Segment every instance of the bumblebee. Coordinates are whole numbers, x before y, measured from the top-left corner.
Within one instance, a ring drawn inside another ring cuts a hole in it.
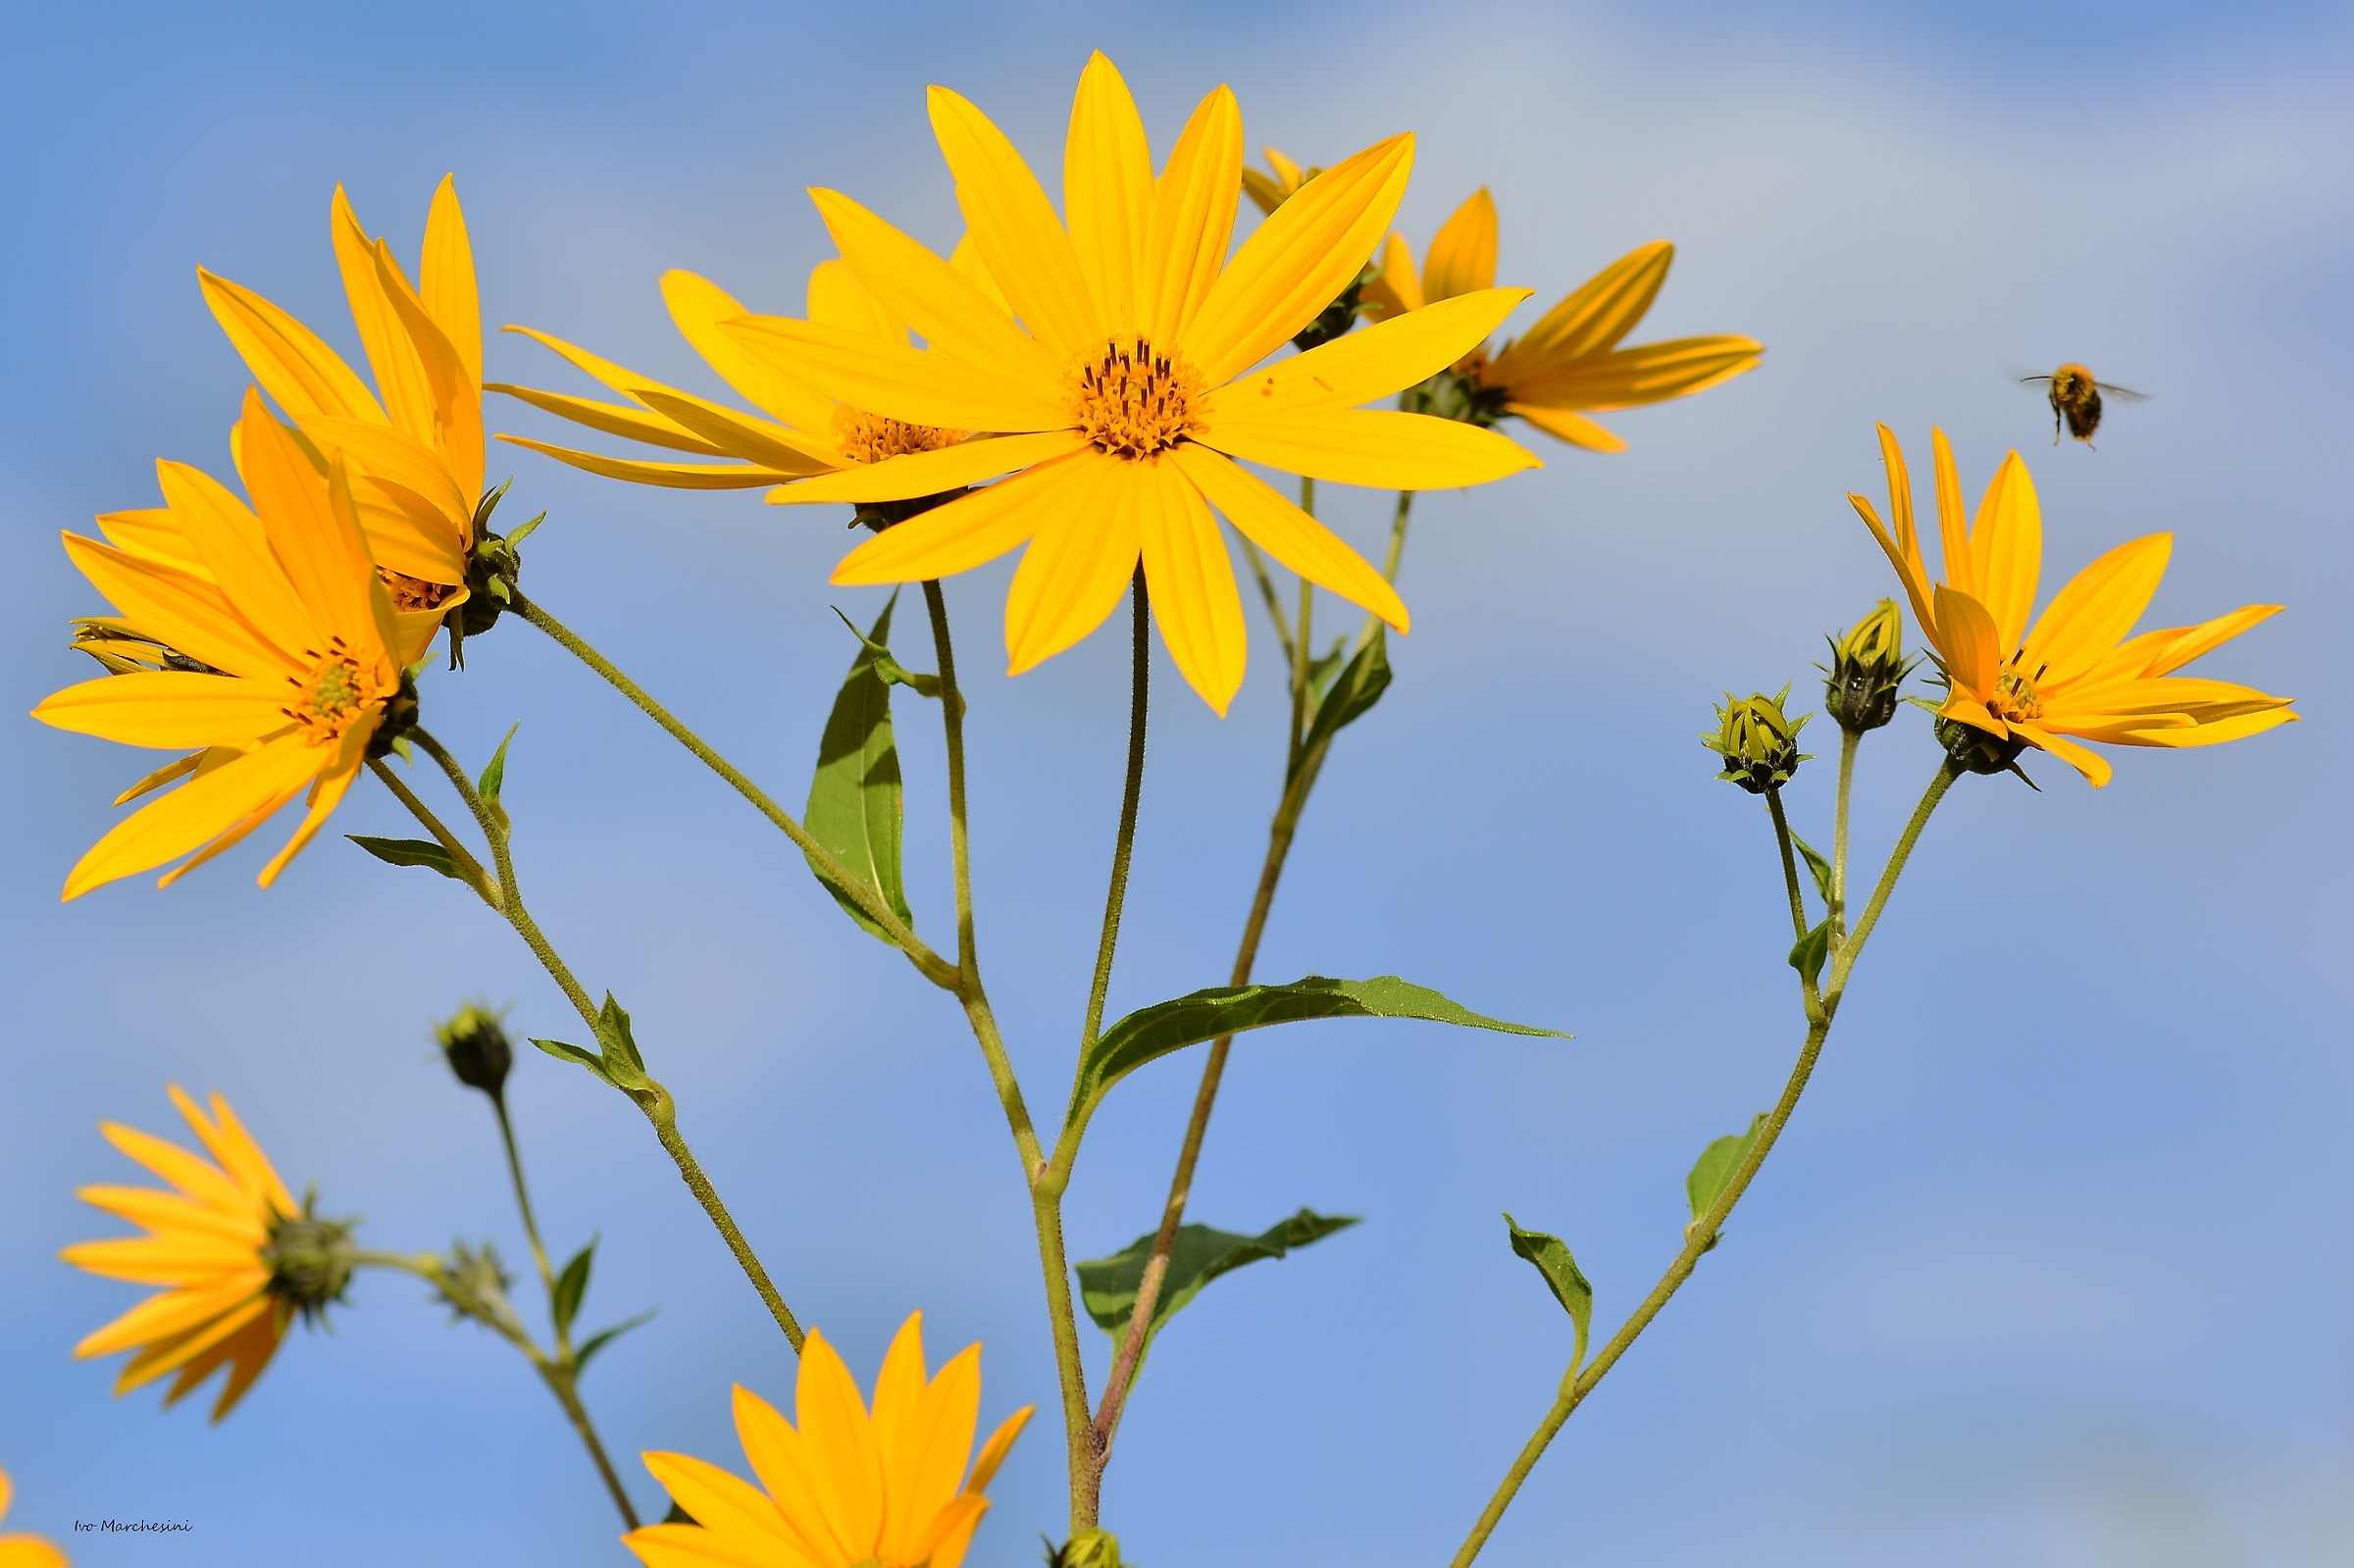
[[[2104,410],[2104,394],[2119,402],[2145,401],[2147,395],[2095,379],[2091,372],[2081,364],[2064,363],[2048,376],[2021,377],[2022,383],[2047,382],[2048,399],[2055,415],[2055,444],[2059,443],[2064,426],[2067,433],[2089,444],[2100,424]]]

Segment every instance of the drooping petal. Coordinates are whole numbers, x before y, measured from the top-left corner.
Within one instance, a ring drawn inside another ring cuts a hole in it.
[[[1390,489],[1431,490],[1482,483],[1540,465],[1534,454],[1494,430],[1428,415],[1377,409],[1325,409],[1279,415],[1228,414],[1199,439],[1230,456],[1320,480]]]
[[[1062,360],[1102,344],[1112,328],[1103,303],[1089,286],[1071,239],[1032,172],[1008,139],[974,104],[949,89],[936,85],[928,89],[928,109],[936,137],[955,182],[958,204],[987,268],[1031,332]],[[868,269],[845,248],[844,256],[866,277]],[[910,324],[930,337],[922,321],[910,315]]]
[[[148,870],[185,854],[251,814],[276,810],[309,783],[317,767],[316,749],[291,736],[263,744],[208,773],[200,773],[119,823],[82,856],[68,876],[62,897],[69,900],[106,883]]]
[[[1322,312],[1358,273],[1396,212],[1413,162],[1413,138],[1408,132],[1376,144],[1318,176],[1289,199],[1247,239],[1213,284],[1199,313],[1177,345],[1210,386],[1220,385],[1273,352]]]
[[[1223,267],[1237,212],[1237,183],[1242,165],[1242,124],[1240,110],[1230,89],[1222,84],[1203,97],[1182,132],[1155,186],[1152,228],[1145,264],[1151,280],[1146,332],[1155,343],[1183,341]]]
[[[69,557],[98,590],[136,630],[194,659],[234,675],[282,674],[286,657],[247,622],[212,581],[150,558],[141,558],[70,533],[63,536]]]
[[[1498,213],[1488,187],[1482,186],[1442,225],[1426,253],[1421,286],[1426,302],[1433,303],[1494,285],[1499,232]]]
[[[1072,107],[1063,167],[1064,204],[1070,240],[1089,290],[1100,303],[1107,331],[1137,332],[1153,318],[1158,278],[1149,264],[1155,200],[1154,180],[1146,129],[1129,89],[1113,64],[1099,50],[1084,68]]]
[[[1153,620],[1174,662],[1197,693],[1223,718],[1244,678],[1247,659],[1247,632],[1232,564],[1218,524],[1196,486],[1166,463],[1135,464],[1148,487],[1140,496],[1138,513],[1143,566],[1151,591]]]
[[[729,464],[675,464],[617,458],[559,446],[533,438],[501,433],[498,440],[530,449],[600,477],[672,488],[705,490],[751,488],[774,484],[787,477],[763,466]]]
[[[1170,448],[1169,457],[1209,502],[1251,540],[1295,573],[1376,615],[1403,633],[1410,629],[1410,616],[1389,583],[1344,541],[1266,483],[1222,455],[1192,441]]]
[[[919,350],[879,341],[863,332],[784,318],[753,316],[726,324],[724,329],[757,358],[772,361],[786,373],[801,375],[827,395],[859,410],[942,429],[1021,432],[1069,428],[1073,416],[1048,382],[1019,383],[936,350]]]
[[[2024,639],[2022,663],[2039,683],[2061,683],[2090,669],[2122,641],[2147,606],[2163,577],[2171,554],[2172,534],[2158,533],[2131,540],[2109,551],[2082,570],[2052,600]]]
[[[343,797],[357,775],[358,752],[374,734],[375,723],[354,724],[344,736],[344,750],[350,754],[345,764],[313,780],[306,814],[291,836],[257,875],[257,885],[268,889],[284,869],[316,835]],[[181,875],[193,867],[193,863],[176,873]]]
[[[1025,542],[1050,519],[1078,489],[1091,483],[1087,472],[1097,464],[1120,461],[1086,450],[1032,466],[997,483],[900,523],[857,546],[838,565],[829,581],[838,585],[867,585],[946,578],[994,560]]]
[[[2095,788],[2103,787],[2110,781],[2113,771],[2111,765],[2096,752],[2039,725],[2021,723],[2011,726],[2013,733],[2073,767]]]
[[[1140,560],[1139,493],[1151,480],[1132,473],[1145,464],[1113,459],[1085,465],[1067,492],[1059,496],[1029,541],[1007,593],[1004,627],[1010,676],[1020,674],[1076,643],[1102,624],[1125,593]]]
[[[1074,430],[1051,430],[968,441],[931,451],[895,456],[874,464],[851,464],[836,473],[779,487],[767,499],[782,504],[832,502],[879,502],[918,498],[962,488],[1019,469],[1080,451],[1088,442]]]
[[[1530,291],[1523,289],[1490,289],[1466,294],[1356,330],[1308,351],[1272,362],[1206,393],[1199,404],[1199,419],[1211,430],[1225,415],[1276,414],[1322,408],[1353,408],[1415,384],[1453,364],[1484,340]]]
[[[785,426],[735,411],[695,396],[653,386],[640,386],[632,394],[652,409],[706,439],[729,454],[790,476],[823,474],[843,465],[843,457],[830,439],[808,437]]]
[[[487,383],[484,390],[498,392],[587,428],[648,444],[707,457],[724,455],[721,449],[668,419],[643,409],[506,383]]]
[[[1505,411],[1519,417],[1546,433],[1573,445],[1605,454],[1614,454],[1628,449],[1626,441],[1595,421],[1573,411],[1508,402]]]

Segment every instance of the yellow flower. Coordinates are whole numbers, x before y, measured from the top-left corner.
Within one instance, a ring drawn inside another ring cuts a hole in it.
[[[0,1537],[0,1568],[68,1568],[68,1560],[64,1553],[47,1542],[28,1535],[13,1534]],[[13,1487],[7,1472],[0,1470],[0,1519],[4,1519],[12,1500]]]
[[[1232,92],[1220,86],[1201,103],[1156,181],[1136,104],[1110,62],[1097,54],[1081,76],[1065,159],[1065,226],[1017,151],[969,101],[933,87],[930,111],[975,247],[1014,317],[955,269],[841,193],[812,191],[841,255],[887,310],[926,339],[921,351],[821,324],[755,318],[725,328],[746,348],[853,406],[910,423],[997,434],[780,487],[771,501],[878,503],[936,495],[1007,474],[1012,477],[894,526],[848,554],[832,578],[844,585],[923,581],[966,571],[1027,544],[1006,603],[1006,643],[1016,675],[1077,642],[1109,615],[1141,563],[1165,644],[1193,687],[1222,714],[1243,680],[1247,636],[1230,560],[1211,508],[1291,570],[1406,630],[1408,615],[1390,585],[1345,543],[1235,460],[1343,482],[1422,489],[1483,482],[1536,464],[1533,456],[1491,432],[1426,417],[1358,408],[1441,370],[1495,327],[1525,292],[1489,290],[1254,371],[1348,285],[1395,210],[1411,166],[1411,136],[1396,136],[1346,161],[1304,187],[1226,260],[1239,193],[1242,125]]]
[[[265,1254],[279,1227],[299,1212],[281,1180],[222,1096],[213,1094],[209,1119],[188,1095],[174,1086],[169,1093],[211,1159],[158,1138],[109,1121],[101,1132],[114,1146],[166,1183],[172,1190],[133,1187],[88,1187],[77,1193],[83,1200],[145,1229],[144,1237],[78,1243],[63,1250],[63,1259],[100,1276],[164,1288],[76,1346],[77,1358],[135,1350],[117,1381],[118,1395],[172,1372],[178,1374],[164,1401],[168,1408],[223,1367],[229,1372],[211,1419],[221,1420],[253,1385],[271,1360],[297,1307],[293,1298],[273,1291],[274,1267]]]
[[[1639,248],[1603,271],[1491,357],[1482,345],[1454,368],[1462,380],[1458,407],[1442,402],[1436,411],[1487,425],[1510,414],[1566,442],[1600,452],[1621,452],[1627,443],[1585,414],[1658,402],[1698,392],[1754,368],[1765,348],[1754,339],[1735,335],[1697,336],[1623,348],[1617,346],[1646,314],[1666,278],[1674,246],[1661,240]],[[1491,285],[1497,269],[1498,218],[1492,196],[1483,186],[1449,218],[1433,239],[1418,273],[1403,236],[1391,232],[1382,252],[1379,277],[1365,288],[1366,314],[1377,321],[1414,312]]]
[[[2110,763],[2077,740],[2163,747],[2206,745],[2240,738],[2293,720],[2288,699],[2225,682],[2174,677],[2173,672],[2279,611],[2277,605],[2250,605],[2198,626],[2128,634],[2157,589],[2171,554],[2172,534],[2149,534],[2112,549],[2071,580],[2030,627],[2043,548],[2039,505],[2027,468],[2013,450],[1986,488],[1973,521],[1965,513],[1962,488],[1943,430],[1932,430],[1943,581],[1932,581],[1922,559],[1905,459],[1892,433],[1882,425],[1879,433],[1889,484],[1893,533],[1863,495],[1849,495],[1895,568],[1952,688],[1940,714],[2001,741],[2036,746],[2071,764],[2097,788],[2111,778]]]
[[[749,415],[673,387],[537,329],[512,326],[632,401],[629,406],[496,382],[488,387],[593,430],[704,459],[733,458],[735,462],[677,462],[615,458],[503,433],[497,437],[607,478],[677,488],[717,489],[771,485],[905,453],[929,451],[963,440],[966,431],[902,423],[839,403],[770,358],[756,357],[720,329],[720,324],[750,314],[723,289],[692,273],[672,270],[660,281],[675,326],[724,381],[762,412]],[[829,259],[811,271],[807,320],[901,348],[908,346],[907,328],[891,316],[843,262]],[[1003,303],[965,244],[950,259],[982,290]]]
[[[263,296],[199,268],[205,297],[257,382],[302,434],[322,477],[327,457],[340,453],[350,471],[353,501],[370,547],[405,619],[404,663],[421,655],[434,628],[463,600],[485,478],[480,310],[470,242],[451,176],[435,192],[427,223],[418,285],[412,285],[384,241],[367,236],[338,184],[331,205],[333,247],[358,332],[376,381],[375,392],[310,329]]]
[[[1323,172],[1318,168],[1304,168],[1272,146],[1265,146],[1261,150],[1268,163],[1269,174],[1246,167],[1241,172],[1244,190],[1263,215],[1269,216],[1307,181]]]
[[[760,1484],[757,1488],[707,1462],[679,1453],[647,1452],[645,1464],[695,1524],[656,1524],[623,1538],[647,1568],[958,1568],[989,1502],[984,1492],[1032,1411],[1025,1406],[995,1430],[966,1473],[980,1398],[979,1345],[969,1346],[927,1381],[919,1313],[909,1317],[890,1347],[877,1381],[872,1417],[843,1360],[821,1335],[811,1331],[801,1354],[796,1391],[797,1429],[769,1404],[740,1387],[733,1393],[739,1439]]]
[[[54,693],[33,714],[58,728],[142,746],[197,751],[139,782],[117,804],[182,778],[187,781],[117,825],[72,869],[65,898],[197,851],[161,880],[164,885],[238,841],[306,788],[309,809],[298,831],[259,875],[265,887],[310,839],[343,795],[403,686],[391,604],[368,553],[341,459],[322,479],[294,437],[249,393],[238,431],[239,466],[254,503],[252,510],[211,478],[185,464],[158,463],[161,487],[205,574],[68,533],[67,553],[130,625],[177,655],[177,667],[105,676]]]

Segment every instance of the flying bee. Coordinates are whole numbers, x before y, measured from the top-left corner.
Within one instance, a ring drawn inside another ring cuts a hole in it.
[[[2063,425],[2068,434],[2089,444],[2100,424],[2104,409],[2104,394],[2120,402],[2145,401],[2147,395],[2095,379],[2091,372],[2081,364],[2064,363],[2048,376],[2021,377],[2024,383],[2048,382],[2048,399],[2055,415],[2055,444],[2059,443]]]

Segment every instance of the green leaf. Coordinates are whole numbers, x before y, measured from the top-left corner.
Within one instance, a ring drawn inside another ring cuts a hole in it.
[[[1794,846],[1811,873],[1816,885],[1827,908],[1832,898],[1832,869],[1828,861],[1793,831],[1791,837]]]
[[[608,1081],[625,1089],[642,1089],[651,1086],[634,1037],[629,1015],[608,991],[598,1014],[596,1035],[602,1048],[600,1064]]]
[[[568,1043],[550,1039],[532,1037],[531,1043],[550,1055],[583,1067],[604,1082],[614,1085],[614,1080],[606,1068],[603,1058],[597,1054]]]
[[[1564,1242],[1550,1234],[1523,1231],[1509,1213],[1504,1214],[1510,1229],[1510,1243],[1515,1254],[1535,1266],[1572,1321],[1578,1345],[1583,1346],[1591,1328],[1593,1290]]]
[[[603,1348],[619,1337],[652,1320],[657,1314],[658,1309],[649,1309],[593,1334],[575,1350],[574,1361],[576,1372],[585,1370],[590,1359]]]
[[[510,531],[504,536],[507,543],[514,546],[518,546],[546,520],[547,513],[542,512]]]
[[[900,873],[903,804],[900,773],[890,713],[890,682],[878,670],[896,596],[895,591],[862,643],[826,724],[804,819],[806,829],[860,885],[906,924],[913,925]],[[891,939],[846,888],[835,885],[823,871],[817,873],[856,924],[887,941]]]
[[[495,808],[499,806],[504,777],[508,747],[520,726],[519,721],[508,731],[480,776],[477,787],[486,803]]]
[[[593,1239],[578,1252],[561,1270],[551,1295],[551,1315],[559,1335],[567,1333],[583,1302],[589,1279],[592,1257],[596,1243]]]
[[[1334,677],[1344,662],[1343,648],[1346,642],[1346,637],[1336,637],[1331,648],[1325,654],[1310,658],[1307,673],[1308,688],[1312,696],[1320,702],[1330,688]]]
[[[1767,1118],[1766,1113],[1759,1113],[1744,1133],[1722,1137],[1709,1143],[1687,1177],[1687,1192],[1692,1218],[1695,1223],[1712,1208],[1757,1140]]]
[[[837,607],[831,607],[844,624],[874,655],[874,672],[889,684],[904,684],[920,695],[937,699],[941,696],[942,687],[937,675],[909,671],[896,660],[885,646],[874,638],[858,632],[854,624]],[[887,606],[886,619],[890,612]]]
[[[1258,1259],[1283,1258],[1291,1248],[1305,1246],[1359,1222],[1358,1218],[1323,1216],[1305,1208],[1254,1238],[1196,1224],[1182,1225],[1176,1234],[1166,1273],[1146,1331],[1146,1349],[1161,1327],[1215,1278]],[[1079,1263],[1076,1268],[1083,1303],[1092,1320],[1118,1343],[1134,1310],[1141,1282],[1156,1237],[1148,1233],[1113,1256]]]
[[[1391,683],[1392,673],[1386,657],[1386,630],[1379,628],[1337,678],[1323,700],[1319,701],[1301,747],[1300,763],[1317,754],[1341,729],[1354,722],[1376,703]]]
[[[1290,984],[1208,988],[1138,1010],[1113,1023],[1085,1054],[1074,1097],[1074,1108],[1092,1103],[1121,1078],[1151,1061],[1189,1045],[1237,1033],[1289,1022],[1355,1017],[1416,1019],[1520,1035],[1568,1037],[1560,1032],[1505,1022],[1470,1011],[1438,992],[1390,975],[1358,982],[1311,976]]]
[[[1809,985],[1816,983],[1827,957],[1829,935],[1829,924],[1827,919],[1815,927],[1795,942],[1788,956],[1788,962]]]
[[[377,858],[392,865],[426,867],[461,883],[467,880],[454,858],[439,843],[431,840],[389,838],[352,835],[349,839]]]

